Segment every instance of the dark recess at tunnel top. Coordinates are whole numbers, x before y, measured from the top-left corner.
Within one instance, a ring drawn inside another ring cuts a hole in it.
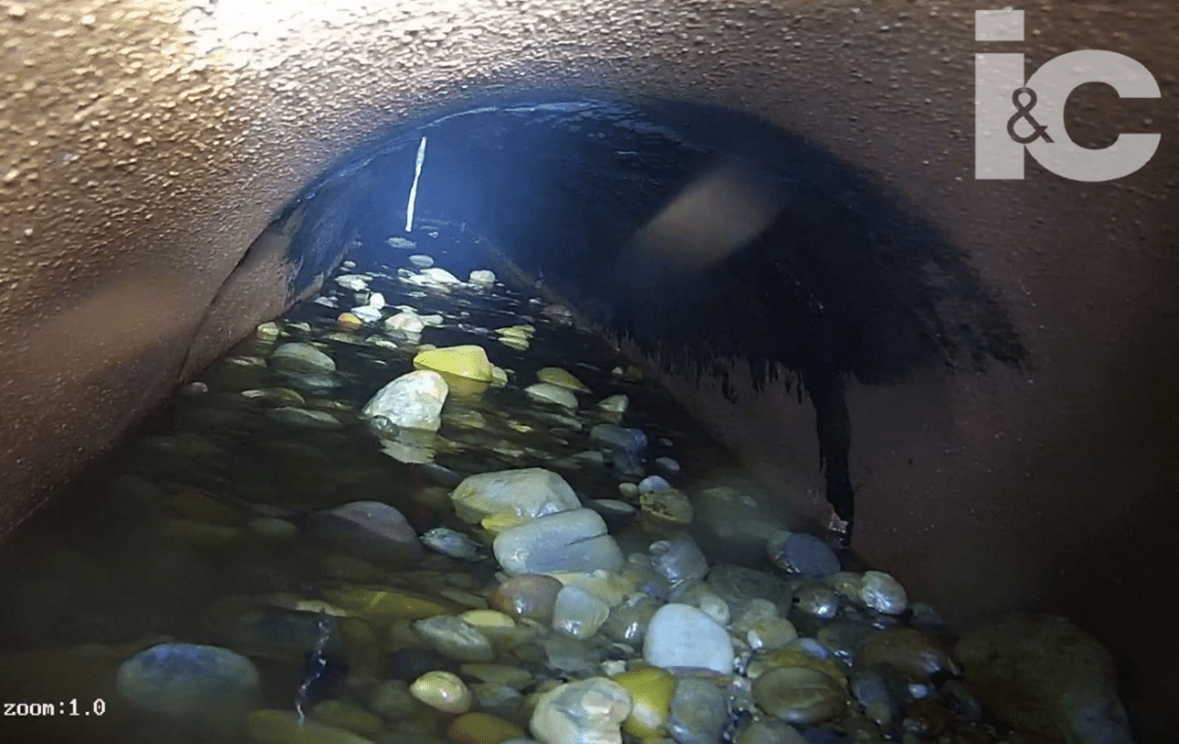
[[[669,371],[719,375],[730,397],[727,363],[744,358],[750,365],[755,389],[776,381],[808,395],[815,407],[829,502],[847,525],[837,536],[846,545],[854,513],[847,458],[851,436],[843,386],[852,378],[866,384],[895,384],[920,367],[982,373],[991,359],[1018,368],[1028,356],[1008,315],[954,246],[872,178],[806,140],[753,117],[728,110],[674,102],[621,103],[596,100],[551,100],[500,102],[406,126],[334,166],[300,193],[275,220],[274,229],[294,229],[289,258],[298,269],[290,295],[296,298],[337,263],[348,240],[388,260],[386,237],[403,234],[406,208],[420,137],[429,138],[417,194],[416,213],[451,220],[486,238],[529,274],[541,277],[608,333],[629,339]],[[734,167],[773,196],[773,209],[758,230],[713,259],[686,270],[663,253],[637,251],[635,235],[698,179],[721,166]]]

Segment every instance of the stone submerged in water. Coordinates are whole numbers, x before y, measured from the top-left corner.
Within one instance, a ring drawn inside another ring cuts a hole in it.
[[[381,388],[365,406],[362,412],[367,419],[383,418],[395,426],[402,428],[436,431],[441,427],[441,412],[449,392],[449,386],[440,374],[431,370],[418,370],[401,376]]]
[[[456,487],[451,496],[457,515],[465,521],[475,523],[492,514],[508,511],[518,515],[526,521],[546,515],[579,508],[581,504],[575,492],[560,475],[541,468],[522,469],[491,472],[469,476]]]
[[[432,370],[479,382],[491,382],[494,378],[493,368],[484,349],[476,345],[459,345],[459,346],[431,349],[419,352],[413,361],[415,368]]]
[[[687,677],[677,681],[670,709],[669,728],[677,744],[714,744],[721,741],[722,732],[728,720],[728,711],[726,695],[718,686],[709,680]]]
[[[613,681],[602,677],[596,677],[564,684],[540,696],[530,721],[531,733],[544,744],[621,744],[622,736],[620,726],[631,712],[631,696],[625,688]]]
[[[384,563],[404,564],[418,562],[424,555],[424,549],[414,530],[395,507],[381,502],[358,501],[307,517],[307,528],[314,537],[341,552]]]
[[[725,628],[709,615],[694,607],[684,604],[671,603],[663,606],[653,616],[646,630],[643,646],[643,658],[647,663],[664,668],[690,668],[709,669],[725,675],[732,671],[734,654],[731,640]]]
[[[260,744],[372,744],[371,740],[345,730],[313,721],[301,720],[297,712],[281,710],[257,710],[249,715],[247,728],[251,741]]]
[[[231,725],[251,708],[259,688],[260,678],[257,669],[249,659],[234,652],[220,647],[182,643],[165,643],[142,651],[124,662],[117,673],[117,688],[120,694],[137,709],[170,721],[215,726]]]
[[[609,605],[597,597],[582,589],[572,586],[564,586],[558,594],[554,604],[552,628],[573,638],[585,639],[593,636],[605,621],[610,613]]]
[[[576,396],[567,388],[553,384],[541,382],[528,386],[524,391],[526,395],[535,400],[555,404],[568,409],[575,409],[579,406]]]
[[[808,577],[822,578],[839,572],[841,567],[838,557],[828,545],[813,535],[780,531],[767,540],[767,552],[772,563],[782,570]]]
[[[266,416],[276,423],[293,427],[328,431],[339,430],[343,426],[339,420],[331,414],[326,412],[309,410],[295,407],[279,407],[268,411]]]
[[[784,666],[769,670],[757,678],[753,686],[754,697],[758,705],[768,713],[786,722],[794,724],[813,724],[832,719],[844,712],[847,706],[847,699],[843,690],[831,676],[813,668],[798,666]]]
[[[491,662],[494,658],[494,654],[490,641],[472,625],[457,617],[449,616],[439,616],[418,621],[413,624],[414,630],[433,648],[447,657],[466,662]]]
[[[473,285],[487,287],[493,286],[496,281],[496,276],[491,270],[472,270],[469,275],[468,282]]]
[[[616,572],[624,565],[625,559],[617,543],[607,532],[606,526],[600,515],[589,509],[581,508],[540,517],[526,524],[506,530],[497,535],[493,544],[494,553],[501,566],[509,575],[540,574],[563,571],[591,572],[599,569]]]
[[[1117,694],[1115,661],[1108,650],[1065,618],[1045,615],[1015,617],[995,626],[976,631],[962,638],[955,650],[965,670],[965,684],[992,715],[1014,727],[1047,737],[1050,742],[1067,741],[1071,744],[1131,744],[1132,738],[1126,712]]]
[[[272,364],[276,369],[296,373],[330,373],[336,370],[335,362],[326,354],[309,344],[301,343],[288,343],[280,346],[272,353],[270,359]]]
[[[420,538],[427,546],[445,555],[462,560],[473,560],[477,558],[480,546],[461,533],[448,528],[440,527],[429,530]]]
[[[553,617],[556,598],[563,586],[559,580],[550,576],[526,574],[514,577],[497,586],[488,599],[491,606],[514,618],[530,619],[545,625],[549,624]]]

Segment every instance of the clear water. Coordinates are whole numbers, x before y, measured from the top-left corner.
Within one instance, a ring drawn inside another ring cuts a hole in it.
[[[482,597],[495,585],[493,558],[473,564],[433,554],[411,571],[396,572],[326,551],[295,531],[303,515],[358,500],[382,501],[400,509],[419,533],[440,525],[463,530],[432,474],[389,457],[357,414],[376,390],[412,368],[414,346],[398,340],[396,350],[371,344],[383,336],[381,323],[350,333],[337,328],[336,315],[356,304],[352,292],[329,280],[323,293],[339,298],[337,309],[307,301],[281,318],[279,340],[248,339],[199,378],[208,391],[182,393],[140,430],[113,460],[71,496],[53,504],[3,546],[0,555],[0,700],[38,704],[42,716],[0,718],[0,742],[247,742],[245,734],[206,734],[137,712],[115,689],[115,669],[127,657],[166,639],[223,646],[250,656],[263,676],[260,707],[305,711],[324,698],[362,699],[359,689],[384,673],[390,642],[343,637],[338,621],[314,610],[324,592],[350,586],[401,587],[431,595],[442,588]],[[611,371],[631,364],[597,335],[546,316],[536,292],[510,288],[429,290],[404,285],[395,278],[412,253],[424,253],[462,279],[471,268],[498,268],[472,243],[443,229],[436,240],[419,231],[417,250],[391,249],[352,258],[362,263],[337,273],[373,273],[370,289],[384,293],[387,318],[402,303],[425,315],[441,313],[445,324],[426,328],[420,342],[443,346],[480,343],[496,365],[511,372],[510,382],[473,397],[450,396],[445,408],[434,462],[461,475],[537,465],[560,471],[583,499],[619,499],[619,476],[604,464],[553,464],[589,449],[589,427],[603,420],[593,405],[606,396],[624,392],[631,401],[622,425],[642,428],[649,438],[648,460],[671,455],[685,468],[677,483],[691,494],[711,485],[733,485],[749,497],[710,509],[700,502],[695,532],[711,558],[763,565],[762,543],[741,532],[741,524],[756,524],[762,535],[786,520],[779,501],[761,492],[729,453],[683,412],[666,392],[649,380],[629,381]],[[317,390],[259,363],[278,342],[315,342],[336,361],[338,387]],[[308,430],[272,421],[267,412],[276,406],[243,396],[241,391],[277,387],[299,390],[307,409],[331,412],[345,424],[337,431]],[[544,366],[560,366],[591,388],[574,415],[529,399],[522,391]],[[442,741],[446,716],[425,711],[415,720],[387,724],[377,742]],[[528,351],[517,351],[498,343],[493,328],[524,323],[537,328]],[[617,535],[624,549],[643,550],[653,537],[632,526]],[[274,537],[259,531],[266,518],[284,519],[292,534]]]

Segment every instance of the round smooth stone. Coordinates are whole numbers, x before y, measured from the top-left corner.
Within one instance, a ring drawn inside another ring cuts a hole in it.
[[[488,599],[490,606],[515,619],[529,619],[546,625],[551,622],[556,599],[563,586],[562,582],[550,576],[533,574],[525,574],[509,579],[495,588]]]
[[[721,734],[728,720],[728,711],[725,693],[709,680],[687,677],[677,682],[671,705],[668,726],[677,744],[714,744],[721,741]]]
[[[472,700],[471,692],[458,676],[445,671],[430,671],[415,680],[410,687],[410,692],[415,698],[429,706],[446,713],[466,713],[470,708]]]
[[[539,697],[529,725],[534,736],[545,744],[622,744],[620,725],[629,716],[631,708],[630,694],[625,688],[609,679],[598,677],[563,684]]]
[[[672,699],[676,686],[675,678],[665,670],[657,668],[644,668],[618,674],[613,680],[630,692],[632,701],[631,713],[623,723],[623,731],[637,738],[644,739],[659,736],[665,729],[669,716]]]
[[[446,730],[447,740],[453,744],[501,744],[512,739],[524,737],[525,731],[515,724],[495,716],[480,712],[470,712],[457,717]]]
[[[647,663],[664,668],[704,668],[726,675],[732,671],[734,654],[731,640],[725,628],[704,612],[690,605],[671,603],[660,608],[651,619],[644,636],[643,657]]]
[[[316,705],[311,711],[311,717],[320,723],[357,734],[362,736],[371,737],[379,733],[384,725],[380,717],[356,705],[336,700],[326,700]]]
[[[413,629],[437,651],[451,658],[466,662],[491,662],[494,658],[494,653],[490,641],[472,625],[457,617],[447,616],[439,616],[418,621],[413,624]]]
[[[640,507],[643,513],[659,522],[674,525],[687,525],[692,522],[694,515],[693,507],[685,495],[680,491],[673,489],[649,492],[640,494]]]
[[[898,615],[904,612],[908,604],[907,595],[902,585],[890,575],[882,572],[874,571],[866,571],[863,577],[863,583],[860,589],[860,599],[867,606],[883,614],[890,615]]]
[[[933,637],[912,628],[898,628],[880,631],[868,637],[861,648],[857,661],[860,666],[868,667],[879,664],[888,664],[913,680],[925,682],[940,672],[958,673],[959,668],[945,645]]]
[[[573,586],[564,586],[558,594],[555,602],[552,628],[574,638],[585,639],[595,634],[610,614],[610,606],[599,598],[580,588]]]
[[[220,647],[182,643],[165,643],[144,650],[124,662],[117,673],[117,689],[134,707],[172,721],[190,721],[212,719],[231,709],[246,711],[259,688],[260,678],[254,663],[242,655]]]
[[[773,669],[763,674],[753,683],[753,694],[756,702],[767,713],[788,723],[810,725],[834,718],[846,710],[847,700],[842,689],[830,676],[817,670],[805,667],[786,666]]]
[[[824,619],[831,619],[838,613],[839,601],[837,593],[833,590],[825,587],[812,585],[806,585],[799,588],[795,593],[795,599],[800,610],[810,615]]]
[[[838,573],[841,567],[838,557],[827,544],[815,536],[804,533],[781,532],[772,537],[767,544],[770,560],[779,568],[788,572],[816,578],[821,578]]]

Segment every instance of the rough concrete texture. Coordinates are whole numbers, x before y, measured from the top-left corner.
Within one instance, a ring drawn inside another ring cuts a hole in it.
[[[1144,581],[1175,553],[1176,407],[1175,179],[1179,144],[1167,134],[1149,167],[1115,183],[1079,184],[1058,178],[1029,163],[1027,181],[973,181],[973,52],[1011,48],[973,42],[973,11],[986,2],[724,2],[413,0],[391,4],[300,0],[235,2],[47,1],[0,4],[0,292],[1,528],[9,526],[173,388],[195,337],[194,357],[209,358],[233,342],[244,323],[201,332],[208,306],[275,209],[338,156],[396,123],[500,90],[558,87],[684,98],[758,113],[879,175],[964,249],[988,285],[1000,288],[1038,366],[1027,378],[1008,373],[853,392],[853,466],[860,491],[859,550],[960,620],[1017,606],[1046,605],[1066,611],[1137,665],[1145,696],[1164,701],[1179,694],[1174,670],[1151,659],[1175,657],[1174,633],[1146,610]],[[1160,101],[1121,101],[1093,85],[1075,95],[1069,110],[1083,112],[1073,138],[1097,146],[1121,131],[1175,131],[1178,6],[1158,0],[1122,4],[1066,4],[1028,8],[1028,69],[1063,51],[1097,47],[1130,54],[1152,70],[1164,90]],[[706,420],[803,503],[822,500],[791,474],[816,467],[811,433],[782,437],[810,411],[774,391],[731,405],[680,388]],[[282,293],[272,289],[248,311],[268,315]]]

